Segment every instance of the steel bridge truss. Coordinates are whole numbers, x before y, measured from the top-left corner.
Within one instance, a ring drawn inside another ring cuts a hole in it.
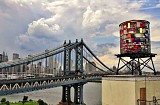
[[[0,81],[0,95],[5,95],[17,93],[32,91],[44,89],[49,88],[57,87],[62,86],[67,87],[71,85],[74,86],[76,84],[77,87],[77,84],[81,84],[80,85],[85,83],[89,81],[96,80],[100,80],[101,78],[101,76],[86,75],[85,77],[79,76],[69,76],[63,77],[43,78],[39,79],[37,78],[33,79],[29,79],[23,80],[25,79],[19,80],[12,80],[4,81]],[[64,94],[67,94],[67,91],[63,91]]]
[[[71,41],[68,43],[65,41],[63,45],[53,49],[49,50],[45,50],[45,52],[39,54],[33,55],[31,55],[23,59],[20,59],[12,61],[0,63],[0,70],[6,70],[9,68],[21,65],[31,65],[32,68],[34,62],[36,62],[40,60],[45,60],[45,66],[46,70],[49,64],[47,64],[48,60],[49,59],[46,58],[51,57],[61,53],[62,57],[60,58],[64,60],[61,62],[63,70],[62,71],[63,73],[58,77],[49,77],[51,78],[44,77],[25,79],[13,79],[15,80],[10,79],[4,80],[0,80],[0,95],[4,95],[18,93],[22,92],[31,91],[42,89],[55,87],[62,86],[62,99],[60,103],[70,103],[72,102],[70,98],[70,88],[73,87],[74,89],[74,100],[73,102],[77,105],[82,105],[84,104],[83,99],[83,85],[87,82],[101,79],[101,76],[108,72],[104,70],[99,68],[92,64],[92,62],[87,59],[88,58],[83,55],[84,53],[84,48],[100,63],[103,67],[112,72],[114,72],[112,70],[100,61],[97,57],[82,40],[80,41],[76,40],[76,42],[71,43]],[[85,60],[93,66],[94,66],[99,70],[103,72],[102,74],[94,74],[90,75],[88,74],[84,74],[83,66],[84,62],[83,60]],[[72,51],[74,51],[74,55],[75,60],[74,67],[74,71],[72,70],[71,72],[71,63]]]

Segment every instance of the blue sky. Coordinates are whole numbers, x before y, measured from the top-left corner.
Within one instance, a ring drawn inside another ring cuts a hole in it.
[[[4,51],[8,53],[11,58],[12,53],[20,53],[22,58],[30,54],[35,54],[43,51],[46,49],[52,48],[63,43],[64,40],[74,40],[83,38],[85,42],[97,55],[106,65],[112,66],[117,64],[117,60],[113,54],[119,53],[119,24],[125,21],[135,19],[142,19],[150,21],[152,46],[152,51],[159,54],[154,60],[159,63],[160,59],[160,47],[159,49],[160,41],[160,0],[53,0],[55,1],[49,0],[0,0],[0,52]],[[99,46],[104,46],[102,50]],[[110,62],[107,61],[110,60]]]
[[[145,12],[144,13],[150,14],[155,18],[159,19],[160,17],[160,13],[159,15],[160,7],[159,9],[160,5],[160,3],[159,5],[160,1],[158,0],[149,0],[144,4],[143,4],[141,8],[141,12]]]

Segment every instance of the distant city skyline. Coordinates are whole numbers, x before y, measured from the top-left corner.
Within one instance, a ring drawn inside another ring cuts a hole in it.
[[[10,59],[12,54],[16,53],[20,54],[22,58],[27,57],[27,55],[33,55],[38,53],[43,52],[47,49],[53,48],[59,45],[63,44],[64,40],[70,40],[74,41],[83,38],[85,42],[102,61],[108,66],[113,67],[113,65],[117,65],[117,59],[114,54],[120,53],[119,46],[119,24],[125,21],[136,19],[142,19],[146,20],[150,22],[151,38],[152,43],[151,47],[151,51],[158,54],[154,59],[156,68],[160,67],[160,34],[160,17],[159,13],[160,9],[160,0],[97,0],[54,0],[56,1],[44,0],[0,0],[0,23],[1,21],[0,30],[0,52],[6,51]]]

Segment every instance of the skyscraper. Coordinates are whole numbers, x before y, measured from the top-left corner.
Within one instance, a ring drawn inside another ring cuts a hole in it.
[[[88,61],[85,65],[85,69],[87,73],[92,73],[90,72],[96,71],[96,66],[95,68],[96,64],[95,62],[88,63]],[[92,63],[92,64],[91,65],[91,63]],[[93,67],[93,65],[94,65],[94,66]]]
[[[1,53],[0,56],[0,63],[3,62],[2,55]]]
[[[41,76],[40,75],[42,72],[42,62],[38,62],[37,65],[36,72],[37,76]]]
[[[55,58],[53,62],[53,74],[56,75],[59,73],[58,64],[58,62],[56,58]]]
[[[8,60],[8,56],[6,52],[5,54],[4,50],[2,54],[0,54],[0,63],[3,62],[7,62]],[[8,72],[8,68],[6,69],[1,69],[0,73],[1,72]]]
[[[18,73],[22,70],[21,69],[20,65],[16,66],[14,66],[12,70],[13,70],[12,73]],[[15,60],[20,59],[19,56],[19,54],[15,53],[13,53],[13,59],[11,60]]]
[[[3,62],[7,62],[8,60],[8,56],[6,52],[5,54],[4,50],[2,54],[0,54],[0,63]]]
[[[49,62],[48,63],[49,65],[48,70],[48,74],[53,74],[53,56],[52,56],[50,57],[49,58]]]
[[[5,60],[5,52],[3,50],[2,57],[2,62],[6,61]]]
[[[13,60],[19,59],[19,54],[15,53],[13,53]]]

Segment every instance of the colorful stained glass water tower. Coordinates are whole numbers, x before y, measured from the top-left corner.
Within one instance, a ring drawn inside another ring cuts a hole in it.
[[[153,71],[156,76],[156,72],[153,61],[152,57],[153,58],[157,54],[151,53],[151,48],[150,31],[150,22],[149,22],[145,20],[131,20],[129,21],[124,22],[119,25],[120,31],[120,54],[116,54],[117,58],[119,58],[117,70],[117,74],[119,74],[119,71],[123,69],[126,67],[132,72],[132,76],[137,70],[139,75],[142,75],[142,70],[146,67]],[[124,59],[124,57],[129,57],[130,59],[129,61]],[[122,62],[123,64],[120,68],[120,64]],[[151,66],[147,63],[151,62]]]

